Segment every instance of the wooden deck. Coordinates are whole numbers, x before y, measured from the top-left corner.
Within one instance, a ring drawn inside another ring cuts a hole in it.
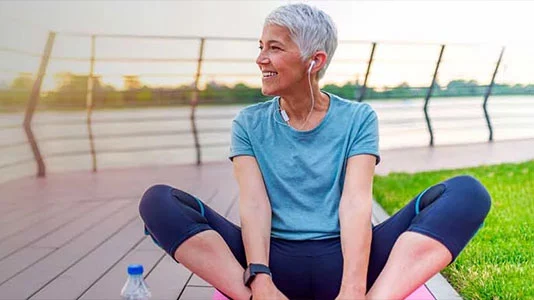
[[[201,166],[179,166],[160,168],[148,168],[102,171],[95,174],[85,172],[51,175],[44,179],[20,179],[0,186],[0,211],[2,215],[0,233],[0,299],[120,299],[119,294],[126,277],[127,264],[139,263],[144,265],[147,282],[150,286],[154,299],[211,299],[214,289],[208,284],[168,257],[143,234],[143,226],[137,210],[138,201],[146,188],[155,183],[166,183],[181,187],[197,195],[216,210],[238,223],[236,202],[237,196],[237,187],[233,179],[229,162]]]
[[[169,258],[143,234],[143,227],[137,211],[138,201],[147,187],[156,183],[164,183],[179,187],[196,195],[238,225],[237,188],[229,161],[217,163],[208,163],[199,167],[192,165],[105,170],[94,173],[84,171],[49,175],[44,179],[24,178],[0,184],[0,299],[120,299],[119,293],[126,278],[126,268],[129,263],[144,264],[147,281],[153,294],[153,299],[211,299],[215,289]],[[382,174],[392,171],[419,171],[426,168],[458,167],[497,162],[532,159],[534,140],[484,145],[387,151],[382,152],[382,162],[376,172]],[[440,299],[451,299],[447,296]]]

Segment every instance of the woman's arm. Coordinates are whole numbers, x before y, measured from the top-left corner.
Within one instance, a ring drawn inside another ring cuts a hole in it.
[[[233,159],[234,171],[239,187],[239,210],[241,222],[243,240],[247,258],[247,263],[258,263],[268,265],[269,259],[269,254],[271,219],[271,208],[262,176],[255,158],[251,156],[238,156]]]
[[[376,160],[376,156],[364,154],[365,155],[356,155],[349,158],[347,163],[345,180],[339,210],[342,249],[344,261],[342,282],[339,297],[341,299],[360,299],[364,298],[366,291],[366,284],[372,234],[371,222],[372,198],[372,186]]]
[[[255,158],[251,156],[237,156],[233,158],[234,172],[236,178],[239,186],[239,209],[242,231],[242,236],[247,259],[247,264],[254,263],[269,265],[270,234],[271,232],[271,207],[261,173],[259,167]],[[282,297],[281,293],[275,288],[270,276],[265,274],[258,274],[251,285],[253,295],[258,296],[265,296],[273,298],[273,296]]]

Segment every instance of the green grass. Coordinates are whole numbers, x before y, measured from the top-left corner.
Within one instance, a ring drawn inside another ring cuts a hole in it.
[[[483,227],[467,246],[454,263],[447,267],[442,273],[459,293],[466,299],[534,299],[534,160],[518,164],[508,164],[413,174],[395,173],[385,176],[375,176],[374,196],[390,215],[394,213],[427,187],[456,175],[469,174],[481,181],[488,190],[492,198],[492,207]]]

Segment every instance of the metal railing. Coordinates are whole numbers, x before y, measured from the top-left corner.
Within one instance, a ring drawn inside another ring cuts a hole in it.
[[[37,176],[41,177],[46,175],[46,168],[42,154],[32,129],[32,121],[41,93],[43,78],[46,74],[50,60],[89,62],[85,100],[86,117],[84,122],[87,128],[88,135],[71,135],[40,139],[40,143],[58,140],[89,140],[89,151],[75,151],[49,154],[48,157],[61,156],[73,156],[89,154],[91,158],[92,171],[98,171],[97,153],[112,153],[145,151],[154,149],[148,146],[126,149],[95,149],[95,139],[112,139],[122,137],[138,137],[192,135],[194,144],[171,144],[164,146],[158,146],[158,149],[194,148],[196,155],[196,164],[202,164],[202,148],[219,147],[225,143],[200,143],[197,120],[204,118],[213,120],[230,118],[234,115],[229,114],[202,116],[197,115],[197,108],[199,104],[199,94],[201,90],[200,77],[205,76],[217,76],[217,73],[203,72],[203,65],[209,62],[229,64],[252,63],[251,59],[227,58],[205,58],[205,46],[207,41],[223,41],[256,42],[256,39],[242,38],[163,36],[151,36],[69,33],[62,33],[50,32],[42,55],[1,46],[0,51],[16,53],[33,57],[40,57],[41,61],[27,104],[23,125],[27,140],[31,147],[33,158],[37,165]],[[197,65],[194,74],[177,73],[163,74],[156,73],[151,75],[184,77],[189,76],[191,80],[189,105],[190,111],[188,116],[151,117],[123,119],[109,119],[93,120],[94,104],[95,66],[96,62],[114,62],[193,63]],[[109,39],[119,38],[138,39],[159,39],[177,41],[199,41],[198,54],[196,58],[141,58],[107,57],[97,58],[96,47],[97,41],[102,38]],[[129,122],[154,122],[163,120],[188,120],[190,124],[190,130],[181,130],[167,131],[163,130],[132,133],[112,133],[95,135],[93,129],[94,124]],[[363,84],[355,90],[355,99],[360,102],[365,100],[370,88],[369,81],[373,73],[373,67],[377,61],[376,55],[377,49],[389,42],[361,41],[343,41],[339,43],[369,45],[370,51],[368,58],[352,59],[339,58],[338,63],[365,63],[365,73]],[[440,68],[443,64],[443,57],[446,52],[446,45],[440,45],[421,43],[414,46],[435,46],[440,50],[436,54],[437,58],[434,62],[434,70],[431,82],[427,87],[418,87],[421,91],[426,90],[424,101],[423,111],[429,136],[429,145],[434,147],[434,130],[428,108],[439,77]],[[90,58],[79,57],[52,56],[54,44],[57,36],[67,37],[90,38]],[[492,119],[487,108],[488,100],[491,95],[504,53],[506,48],[502,47],[493,69],[490,84],[479,86],[485,89],[482,108],[489,133],[488,142],[493,141],[493,128]],[[79,121],[54,121],[40,124],[52,125],[57,124],[72,125],[82,123]],[[257,74],[241,73],[237,72],[224,75],[235,77],[257,77]],[[2,165],[0,169],[28,162],[33,159],[21,159],[21,160]],[[213,128],[203,130],[203,133],[227,133],[228,129]],[[19,141],[14,143],[0,145],[0,149],[21,146],[24,142]],[[381,60],[381,62],[392,63],[399,62],[401,59],[394,61]],[[0,129],[8,129],[18,125],[8,125]],[[400,125],[408,119],[396,121]],[[353,74],[344,74],[350,78]],[[409,59],[401,62],[410,63]]]

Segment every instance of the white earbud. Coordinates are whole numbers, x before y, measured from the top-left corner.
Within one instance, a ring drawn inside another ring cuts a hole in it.
[[[310,64],[309,68],[307,72],[310,73],[313,67],[316,63],[315,59],[314,61],[313,59],[312,62]]]

